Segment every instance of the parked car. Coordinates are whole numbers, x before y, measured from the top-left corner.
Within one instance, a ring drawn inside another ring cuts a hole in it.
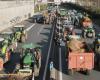
[[[33,22],[38,23],[44,23],[45,19],[45,17],[41,14],[37,14],[39,15],[34,15],[33,20]]]

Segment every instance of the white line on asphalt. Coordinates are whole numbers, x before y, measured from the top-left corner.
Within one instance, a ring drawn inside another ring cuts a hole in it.
[[[25,30],[28,31],[33,27],[36,25],[34,24],[32,25]]]
[[[61,52],[61,48],[59,48],[59,67],[60,69],[59,74],[59,78],[60,76],[59,80],[62,80],[62,63]]]
[[[42,30],[43,30],[44,26],[43,24],[37,34],[38,36]]]
[[[45,80],[46,76],[47,68],[49,60],[50,54],[50,52],[52,41],[54,31],[54,27],[53,26],[53,31],[51,36],[49,48],[47,58],[46,60],[46,64],[43,76],[43,80]]]
[[[34,80],[34,73],[33,71],[32,80]]]

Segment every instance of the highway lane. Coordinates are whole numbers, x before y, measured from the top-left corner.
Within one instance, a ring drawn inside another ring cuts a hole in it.
[[[96,70],[92,70],[91,74],[89,76],[84,74],[84,73],[77,72],[73,75],[72,76],[67,74],[67,68],[66,55],[67,51],[66,53],[66,47],[65,46],[61,46],[61,47],[55,45],[54,42],[53,40],[52,45],[52,47],[49,61],[47,71],[47,75],[45,80],[50,80],[50,71],[49,67],[50,69],[49,65],[52,60],[54,63],[55,74],[56,73],[54,76],[56,77],[56,80],[99,80],[100,71]],[[94,24],[95,26],[96,34],[100,33],[100,27],[98,25]],[[76,33],[77,32],[81,33],[81,30],[80,29],[76,29]]]
[[[56,69],[59,71],[62,71],[62,79],[59,80],[99,80],[100,78],[99,79],[100,73],[100,71],[96,70],[92,70],[91,74],[89,75],[85,75],[84,73],[78,72],[77,72],[73,75],[68,75],[67,70],[67,65],[68,65],[66,61],[66,57],[65,54],[67,53],[66,50],[67,52],[66,47],[62,46],[61,47],[61,53],[60,52],[58,49],[59,52],[55,53],[57,55],[57,54],[61,54],[61,59],[62,64],[61,62],[62,69],[58,70],[60,69]],[[94,28],[96,29],[96,34],[99,33],[98,28],[99,28],[100,31],[100,27],[98,27]],[[56,64],[57,62],[59,66],[60,62],[60,61],[59,62],[59,64],[57,60],[56,59]],[[58,56],[56,56],[55,59],[59,57]],[[76,30],[77,33],[79,30]],[[60,55],[59,58],[58,61],[59,59],[60,60]],[[57,50],[56,48],[55,50]],[[60,77],[60,76],[59,75],[59,77]]]
[[[50,72],[49,65],[52,60],[54,63],[54,69],[56,70],[55,73],[57,74],[53,75],[56,77],[56,80],[99,80],[100,71],[96,70],[92,70],[91,74],[89,75],[85,75],[84,73],[78,72],[77,72],[73,75],[68,75],[67,70],[66,54],[67,52],[65,51],[67,51],[65,46],[61,46],[61,47],[55,45],[54,42],[53,40],[52,45],[53,49],[51,49],[51,53],[49,61],[47,73],[47,77],[46,80],[50,80]],[[96,34],[100,33],[100,27],[98,25],[94,24],[96,32]],[[81,32],[81,30],[80,29],[76,29],[76,32]]]
[[[28,41],[27,39],[26,43],[30,43],[31,42],[37,44],[41,46],[42,54],[42,63],[41,66],[42,64],[40,72],[39,80],[42,80],[44,71],[45,70],[47,55],[48,55],[48,51],[50,43],[51,29],[52,31],[51,25],[46,25],[36,24],[35,27],[34,27],[29,31],[28,36]]]
[[[100,73],[100,71],[96,70],[98,69],[94,69],[92,70],[90,75],[86,75],[82,72],[81,74],[81,72],[77,72],[73,75],[68,75],[67,70],[67,65],[68,65],[66,61],[66,55],[67,51],[66,53],[66,47],[65,46],[61,46],[61,47],[53,45],[54,49],[54,52],[52,57],[54,62],[54,68],[57,70],[56,73],[55,77],[56,75],[56,80],[99,80],[100,78],[99,79]],[[100,27],[96,24],[94,24],[94,27],[96,34],[100,33]],[[79,29],[74,30],[78,33],[79,33],[83,32]],[[90,42],[92,42],[91,39]],[[62,50],[59,50],[60,49]]]
[[[42,65],[41,63],[42,66],[41,67],[40,74],[38,78],[38,80],[42,80],[45,67],[46,63],[47,55],[48,55],[48,51],[50,43],[51,33],[52,33],[52,29],[51,25],[47,25],[39,24],[35,23],[37,24],[32,23],[30,20],[27,20],[19,24],[24,24],[26,29],[28,29],[27,32],[28,38],[26,42],[25,43],[34,43],[40,45],[42,53]],[[9,68],[10,70],[11,66],[15,66],[16,65],[15,62],[16,64],[19,60],[19,57],[21,56],[14,54],[12,54],[12,60],[11,58],[12,61],[11,62],[6,64],[7,66],[4,68],[8,69]],[[20,43],[18,44],[18,48],[19,50],[24,43]],[[5,31],[9,31],[7,30],[9,29],[5,30]],[[20,51],[16,52],[19,53],[19,52]],[[18,60],[15,60],[16,59]],[[12,73],[12,70],[11,71]]]
[[[61,46],[61,47],[55,45],[53,40],[52,43],[50,51],[50,57],[48,62],[49,62],[48,64],[47,62],[47,66],[46,79],[44,80],[50,80],[50,75],[49,64],[51,60],[52,61],[54,62],[54,67],[56,71],[56,74],[54,75],[56,78],[56,80],[99,80],[99,78],[100,72],[95,70],[92,70],[92,72],[90,76],[85,75],[81,73],[77,72],[72,76],[68,75],[67,72],[67,68],[66,55],[65,57],[66,52],[66,48],[65,46]],[[23,22],[20,24],[24,24],[26,29],[28,29],[29,28],[29,31],[27,31],[28,35],[28,39],[27,39],[26,43],[35,43],[41,46],[42,52],[42,66],[40,71],[40,75],[38,79],[36,80],[41,80],[43,79],[45,67],[47,59],[48,52],[50,45],[51,35],[53,30],[52,29],[52,25],[35,24],[34,24],[30,21],[32,20],[27,20]],[[98,30],[99,33],[100,28],[95,27],[97,28],[95,29]],[[19,48],[20,48],[22,44],[19,44]],[[33,24],[33,27],[30,26],[32,26]],[[30,28],[28,27],[32,27]]]
[[[54,64],[55,66],[53,67],[57,70],[56,73],[56,80],[99,80],[100,78],[99,79],[100,74],[100,70],[99,72],[96,68],[96,71],[95,69],[91,71],[91,74],[89,75],[87,75],[82,72],[83,73],[79,72],[75,72],[75,74],[73,75],[68,75],[67,70],[67,65],[68,65],[66,61],[66,56],[67,50],[65,46],[61,46],[61,47],[54,45],[54,54],[53,52],[54,56],[53,58]],[[60,56],[61,58],[61,64],[60,61]],[[59,50],[60,49],[62,50]]]
[[[63,77],[62,80],[67,80],[65,79],[70,80],[99,80],[100,71],[94,70],[93,69],[90,75],[85,75],[85,74],[80,72],[76,72],[76,73],[72,75],[68,75],[67,70],[67,66],[68,65],[66,61],[65,62],[66,58],[64,54],[64,53],[62,53],[62,62],[63,70],[62,73]],[[66,66],[63,66],[64,65],[66,65]],[[66,53],[66,52],[65,51],[65,53]]]

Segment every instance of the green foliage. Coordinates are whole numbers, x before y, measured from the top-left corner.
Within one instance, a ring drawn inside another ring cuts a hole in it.
[[[46,9],[47,9],[47,5],[45,4],[40,4],[40,11],[42,11]],[[39,12],[39,5],[36,5],[34,11],[35,12]]]

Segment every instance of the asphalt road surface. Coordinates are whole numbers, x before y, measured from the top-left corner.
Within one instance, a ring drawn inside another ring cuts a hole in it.
[[[24,24],[27,32],[28,38],[26,42],[24,43],[34,43],[40,45],[42,52],[42,61],[39,78],[36,80],[50,80],[51,76],[50,75],[50,62],[53,61],[54,65],[54,71],[53,71],[54,73],[53,78],[54,76],[56,80],[100,80],[100,71],[96,70],[92,70],[92,71],[90,75],[88,75],[83,74],[85,73],[77,72],[73,75],[68,75],[67,72],[67,68],[66,55],[67,51],[65,46],[60,46],[62,47],[55,45],[55,44],[53,40],[53,34],[54,30],[55,22],[51,25],[38,24],[36,23],[34,24],[30,18],[29,20],[27,20],[19,24]],[[10,63],[12,64],[7,63],[7,66],[9,66],[5,68],[9,68],[11,71],[15,68],[14,67],[19,60],[19,57],[21,57],[17,54],[13,54],[12,57],[11,61],[12,60]],[[99,29],[100,31],[100,26],[99,28],[96,24],[95,29],[96,29],[96,33],[100,32]],[[22,48],[20,47],[24,44],[18,44],[18,48]],[[76,30],[77,32],[79,31],[77,30]]]
[[[41,47],[42,55],[42,61],[41,65],[42,65],[40,70],[40,74],[38,78],[35,80],[42,80],[44,75],[45,66],[46,66],[47,57],[49,49],[49,46],[51,42],[50,43],[52,30],[52,25],[47,25],[35,23],[34,22],[33,24],[31,19],[27,19],[29,20],[24,21],[21,23],[19,23],[25,25],[25,26],[27,33],[28,38],[27,39],[25,43],[30,43],[34,43],[40,46]],[[11,60],[5,64],[5,70],[7,70],[7,72],[13,72],[13,71],[15,67],[17,62],[18,63],[20,59],[19,53],[20,55],[19,51],[16,51],[16,54],[12,54],[11,56]],[[21,48],[21,47],[24,43],[18,43],[18,49],[17,50]],[[5,29],[5,33],[7,31],[11,31],[11,29],[7,29],[6,31]]]
[[[53,50],[51,52],[50,61],[48,62],[53,61],[54,63],[55,74],[54,75],[56,80],[99,80],[100,79],[99,75],[100,77],[100,71],[96,69],[94,69],[92,70],[90,75],[87,75],[82,72],[75,72],[75,74],[73,75],[68,75],[67,70],[67,66],[66,57],[67,51],[66,46],[59,46],[55,45],[54,40],[52,43],[52,47],[54,47],[50,50]],[[99,33],[100,27],[96,26],[95,25],[96,34]],[[76,29],[76,32],[82,31],[80,29]],[[48,73],[51,73],[48,71],[48,72],[47,74],[50,76],[50,74],[49,75]],[[47,78],[46,80],[51,80]],[[49,67],[48,69],[49,70]]]

